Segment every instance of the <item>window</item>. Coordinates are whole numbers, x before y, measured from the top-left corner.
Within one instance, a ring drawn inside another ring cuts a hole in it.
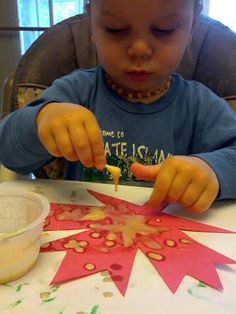
[[[24,27],[49,27],[71,16],[84,12],[84,8],[85,0],[17,0],[19,26]],[[30,46],[39,36],[43,32],[37,30],[35,31],[21,31],[20,34],[21,52],[23,55]]]
[[[228,26],[230,28],[235,32],[236,32],[236,13],[235,15],[236,9],[236,1],[234,0],[211,0],[209,3],[209,12],[208,14],[210,17],[220,21],[224,24]]]

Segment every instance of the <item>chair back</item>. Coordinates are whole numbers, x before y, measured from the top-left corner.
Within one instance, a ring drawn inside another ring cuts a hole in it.
[[[29,101],[39,96],[46,87],[50,86],[55,79],[71,72],[77,68],[88,68],[96,66],[98,61],[95,48],[91,40],[90,28],[87,14],[79,14],[63,21],[53,26],[43,33],[32,45],[21,59],[14,75],[12,82],[10,92],[8,89],[9,112],[23,106]],[[236,34],[221,23],[205,16],[201,16],[195,30],[191,44],[187,47],[183,60],[177,70],[185,79],[196,80],[201,82],[210,88],[221,97],[230,97],[232,103],[236,97]]]

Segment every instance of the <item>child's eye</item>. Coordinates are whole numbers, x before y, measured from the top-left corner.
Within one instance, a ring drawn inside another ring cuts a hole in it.
[[[115,28],[105,27],[106,32],[107,32],[114,35],[120,35],[124,34],[128,32],[128,29],[126,28]]]
[[[152,28],[151,30],[155,36],[163,37],[167,37],[172,35],[173,33],[174,35],[175,29],[164,29]]]

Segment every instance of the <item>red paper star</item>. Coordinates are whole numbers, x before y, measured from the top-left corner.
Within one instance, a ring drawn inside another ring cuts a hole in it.
[[[197,242],[180,230],[227,233],[235,233],[230,231],[158,212],[154,212],[146,205],[140,206],[126,201],[88,190],[88,192],[100,201],[104,206],[95,206],[71,204],[51,204],[51,212],[46,222],[44,230],[58,230],[87,229],[87,231],[58,240],[49,243],[48,247],[40,249],[42,252],[61,251],[67,252],[65,257],[51,284],[56,284],[107,270],[120,292],[125,295],[135,257],[138,249],[142,251],[158,272],[173,294],[177,289],[186,274],[217,289],[223,288],[215,268],[217,264],[235,264],[235,261]]]

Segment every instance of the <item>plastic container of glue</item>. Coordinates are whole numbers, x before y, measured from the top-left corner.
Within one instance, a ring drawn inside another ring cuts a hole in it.
[[[49,213],[50,207],[49,201],[43,196],[35,193],[20,189],[18,190],[0,189],[0,285],[17,279],[27,273],[34,265],[38,257],[39,252],[44,221]]]

